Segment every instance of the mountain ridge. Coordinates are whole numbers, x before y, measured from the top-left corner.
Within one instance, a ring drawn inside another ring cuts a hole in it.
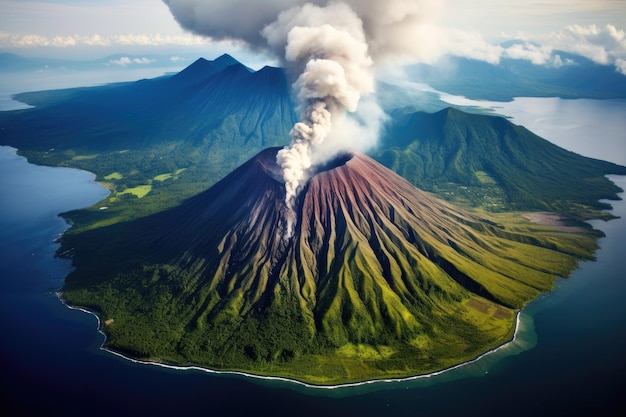
[[[578,219],[584,219],[583,210],[577,209],[582,205],[599,210],[609,209],[610,205],[598,201],[622,191],[611,182],[601,180],[605,174],[626,175],[626,167],[585,157],[559,147],[534,134],[521,126],[514,125],[504,118],[490,115],[472,115],[451,107],[432,114],[420,112],[405,114],[394,117],[388,127],[385,140],[386,149],[371,152],[377,160],[400,174],[416,185],[437,192],[442,192],[451,183],[462,184],[469,187],[486,187],[497,188],[502,199],[491,206],[493,210],[512,209],[528,209],[557,211]],[[472,197],[472,204],[480,206],[483,195],[479,193]],[[580,184],[593,184],[582,194]]]
[[[549,63],[538,65],[523,59],[504,58],[496,65],[478,60],[450,56],[433,65],[417,64],[406,67],[406,71],[410,78],[429,85],[438,90],[479,100],[510,101],[517,97],[550,97],[603,99],[626,98],[626,75],[619,72],[612,66],[598,64],[584,57],[560,51],[554,51],[554,56],[561,58],[559,65]]]
[[[203,58],[199,58],[191,64],[173,76],[172,80],[180,81],[184,80],[185,83],[198,83],[210,76],[232,65],[242,64],[229,54],[223,54],[214,60],[210,61]]]
[[[0,143],[16,147],[33,162],[46,165],[72,166],[94,172],[113,192],[106,205],[110,210],[72,218],[77,226],[83,217],[102,219],[101,224],[133,218],[175,205],[216,182],[263,148],[286,145],[297,115],[284,69],[268,67],[252,72],[228,55],[214,61],[198,60],[177,75],[99,87],[24,94],[18,97],[38,107],[31,109],[0,113]],[[624,172],[624,168],[587,158],[563,157],[564,151],[556,151],[526,129],[514,126],[503,118],[459,115],[443,120],[442,113],[425,114],[404,108],[393,110],[394,102],[404,106],[413,102],[412,95],[394,100],[400,89],[383,85],[385,106],[390,106],[390,120],[377,147],[370,154],[420,187],[460,203],[483,206],[486,210],[499,211],[513,209],[557,211],[579,220],[608,216],[600,211],[609,207],[596,200],[617,198],[618,189],[603,175]],[[584,166],[587,173],[583,179],[579,172],[569,179],[553,169],[554,154],[558,154],[561,171],[571,170],[571,164]],[[139,187],[148,195],[126,206],[119,203],[119,195],[127,196]],[[517,158],[516,177],[510,176],[508,157]],[[553,185],[549,190],[543,187],[541,164]],[[502,148],[501,132],[506,133],[506,154],[497,151]],[[164,183],[155,179],[171,176],[177,180]],[[531,144],[547,152],[528,152]],[[433,106],[417,99],[416,105]],[[521,180],[525,170],[533,174]]]

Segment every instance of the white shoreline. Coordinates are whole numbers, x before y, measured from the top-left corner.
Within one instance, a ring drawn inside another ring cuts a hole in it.
[[[98,314],[85,308],[72,306],[66,303],[61,294],[61,291],[57,291],[56,294],[59,300],[68,308],[74,310],[78,310],[96,317],[98,332],[105,337],[99,349],[117,356],[134,363],[158,366],[165,368],[184,371],[193,370],[205,372],[211,374],[241,376],[260,380],[284,382],[294,384],[308,388],[322,390],[332,390],[379,384],[399,383],[425,379],[438,376],[474,363],[508,346],[516,341],[519,334],[521,310],[516,310],[516,320],[514,333],[512,338],[498,346],[483,353],[475,358],[441,370],[426,374],[398,378],[376,379],[343,384],[329,385],[319,385],[284,377],[259,375],[240,371],[222,371],[194,365],[190,366],[184,366],[174,365],[150,361],[139,360],[122,354],[104,347],[107,339],[106,335],[102,329],[101,320]]]

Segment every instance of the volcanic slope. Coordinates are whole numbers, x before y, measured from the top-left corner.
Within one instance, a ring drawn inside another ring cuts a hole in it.
[[[330,384],[386,377],[399,377],[437,370],[468,360],[512,338],[515,325],[515,310],[552,286],[555,276],[568,274],[595,243],[595,237],[564,232],[558,238],[539,227],[535,230],[506,227],[458,208],[414,187],[401,177],[363,154],[350,152],[319,168],[297,199],[297,224],[292,238],[284,237],[284,185],[275,161],[276,147],[263,151],[209,189],[173,209],[143,219],[64,237],[63,250],[73,247],[77,270],[67,278],[63,294],[69,303],[96,309],[102,316],[110,348],[139,357],[179,364],[195,364],[219,369],[278,375],[320,384]]]

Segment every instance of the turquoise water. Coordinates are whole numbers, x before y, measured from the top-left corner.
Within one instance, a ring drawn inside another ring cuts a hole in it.
[[[623,218],[609,222],[594,222],[593,226],[605,231],[596,262],[586,262],[566,280],[559,281],[556,290],[534,302],[523,312],[520,336],[514,344],[475,363],[437,377],[397,383],[380,383],[354,388],[334,390],[310,389],[284,382],[270,382],[238,376],[214,375],[195,370],[181,371],[131,362],[101,350],[103,336],[97,332],[97,321],[93,316],[64,306],[55,295],[70,267],[69,262],[53,258],[57,246],[53,241],[68,227],[56,213],[96,203],[107,194],[105,189],[93,183],[93,175],[80,171],[29,165],[10,148],[0,147],[0,314],[2,321],[0,352],[0,381],[5,388],[1,393],[0,405],[20,407],[20,416],[38,412],[47,415],[151,415],[245,415],[250,414],[347,416],[527,415],[541,410],[556,415],[604,412],[623,405],[623,376],[626,371],[626,302],[625,258],[626,236],[626,202],[614,202],[614,213]],[[626,188],[625,177],[614,177],[619,186]]]

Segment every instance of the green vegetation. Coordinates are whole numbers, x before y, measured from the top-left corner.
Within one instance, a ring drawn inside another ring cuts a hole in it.
[[[79,161],[90,160],[94,159],[98,157],[98,155],[75,155],[77,156],[73,156],[72,159],[74,161]]]
[[[495,179],[490,176],[487,172],[483,171],[477,171],[473,173],[476,175],[476,176],[481,185],[496,185],[497,183]]]
[[[142,198],[146,196],[152,189],[152,185],[141,185],[139,186],[125,189],[125,190],[116,194],[116,195],[120,196],[126,194],[131,194],[137,197],[138,198]]]
[[[174,179],[174,180],[178,179],[179,175],[186,170],[186,168],[182,168],[177,170],[173,173],[160,174],[154,177],[155,182],[156,181],[165,181],[169,179]]]
[[[121,180],[123,179],[123,175],[121,173],[117,172],[114,172],[110,174],[103,177],[106,180]]]
[[[596,247],[597,233],[584,229],[556,229],[530,223],[518,214],[472,215],[394,179],[392,172],[353,171],[350,185],[337,179],[322,182],[314,177],[302,199],[300,218],[307,219],[291,244],[285,246],[274,220],[282,198],[280,184],[247,164],[215,186],[171,210],[134,221],[63,237],[63,247],[72,248],[77,270],[67,278],[63,294],[69,303],[93,308],[115,323],[106,327],[110,348],[147,359],[290,377],[322,385],[376,378],[398,377],[435,371],[472,358],[510,339],[515,325],[514,311],[542,292],[550,290],[557,276],[567,276],[580,259],[589,259]],[[321,205],[314,213],[333,213],[328,217],[308,217],[304,208]],[[350,208],[335,213],[329,208],[342,205]],[[373,190],[369,193],[356,191],[365,184]],[[332,183],[335,188],[329,193],[320,190]],[[368,228],[356,226],[368,218]]]
[[[33,163],[91,170],[112,194],[95,206],[62,214],[74,225],[64,236],[59,253],[72,258],[76,269],[67,279],[63,294],[69,303],[95,309],[108,323],[104,329],[110,347],[140,358],[289,377],[324,384],[403,376],[441,369],[471,358],[509,339],[513,331],[515,310],[544,291],[550,291],[556,276],[567,276],[580,259],[591,259],[599,235],[588,228],[566,229],[528,223],[518,211],[545,211],[562,214],[572,225],[589,218],[608,218],[600,199],[615,198],[619,189],[603,176],[607,174],[626,174],[626,168],[566,152],[502,118],[473,115],[450,109],[432,113],[415,112],[415,107],[434,111],[432,98],[399,97],[393,86],[385,86],[384,106],[404,108],[392,113],[387,131],[373,157],[417,186],[472,210],[469,214],[443,204],[447,212],[433,215],[419,234],[405,236],[385,223],[368,236],[356,218],[334,218],[317,224],[310,236],[285,256],[284,268],[277,272],[270,256],[245,251],[215,264],[215,254],[280,247],[275,230],[246,240],[247,232],[227,233],[247,223],[214,222],[209,230],[199,230],[194,204],[206,207],[212,201],[201,194],[264,148],[284,145],[296,116],[283,72],[269,67],[254,73],[228,58],[211,62],[200,61],[175,76],[100,87],[23,94],[21,99],[38,108],[0,113],[0,143],[14,146]],[[225,215],[249,216],[251,201],[214,209]],[[250,176],[241,194],[251,196],[260,175]],[[376,221],[390,218],[388,213],[376,213]],[[452,214],[454,223],[436,223]],[[398,204],[392,217],[398,218],[403,204]],[[370,204],[363,202],[354,211],[365,210]],[[276,219],[266,218],[265,224],[276,224]]]
[[[626,168],[613,164],[584,157],[563,149],[500,117],[468,114],[452,107],[433,114],[423,113],[398,114],[393,119],[384,138],[385,147],[373,153],[375,159],[394,170],[420,188],[436,193],[451,201],[473,207],[481,207],[491,211],[530,210],[558,212],[578,221],[592,218],[607,217],[602,211],[611,207],[599,199],[614,198],[619,188],[605,178],[606,174],[626,175]]]

